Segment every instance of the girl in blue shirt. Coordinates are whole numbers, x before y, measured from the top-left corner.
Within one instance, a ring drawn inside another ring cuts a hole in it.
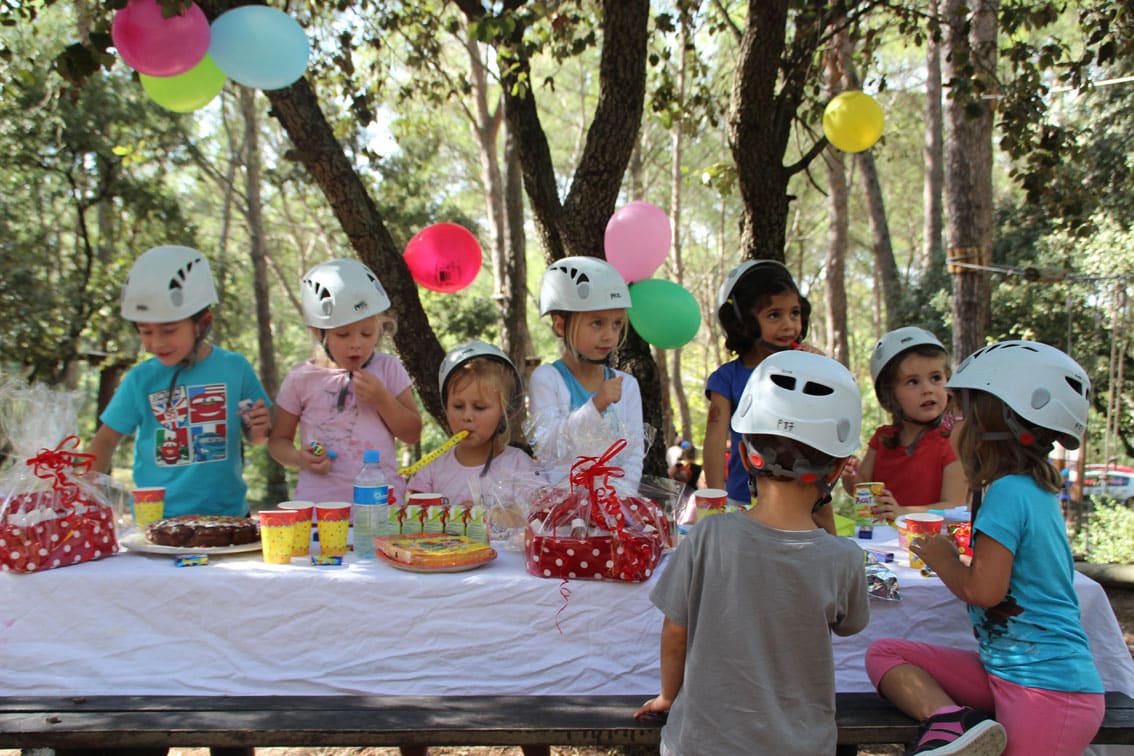
[[[867,671],[878,690],[904,712],[925,722],[913,754],[1081,754],[1095,735],[1105,710],[1103,689],[1082,625],[1073,583],[1074,568],[1059,501],[1060,474],[1046,459],[1055,441],[1076,450],[1086,426],[1090,381],[1080,366],[1058,349],[1036,342],[1010,341],[987,346],[967,357],[947,386],[958,394],[964,418],[951,435],[971,486],[985,495],[973,522],[974,545],[971,563],[965,563],[944,535],[920,540],[909,546],[968,607],[980,651],[964,651],[893,639],[877,641],[867,653]]]
[[[749,489],[749,477],[741,459],[740,435],[731,429],[730,420],[735,412],[742,393],[755,367],[771,354],[793,349],[819,353],[815,348],[801,344],[807,333],[811,305],[800,292],[786,266],[775,260],[748,260],[732,268],[719,289],[717,303],[718,318],[726,337],[726,348],[738,356],[713,372],[707,380],[705,391],[709,406],[702,452],[704,477],[707,488],[726,489],[730,506],[746,509],[750,506],[752,495]],[[827,504],[816,510],[815,523],[835,534],[834,510]],[[729,451],[726,471],[725,455],[726,447]]]

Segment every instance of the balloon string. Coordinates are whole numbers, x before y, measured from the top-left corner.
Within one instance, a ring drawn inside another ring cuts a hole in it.
[[[400,468],[396,471],[399,476],[407,477],[411,476],[433,462],[454,446],[467,437],[469,432],[466,430],[462,430],[452,436],[435,449],[425,455],[415,463],[409,466]]]

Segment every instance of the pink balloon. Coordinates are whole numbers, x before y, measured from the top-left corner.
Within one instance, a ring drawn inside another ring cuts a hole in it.
[[[451,223],[439,223],[427,227],[416,234],[405,247],[404,258],[414,280],[419,284],[431,290],[446,293],[456,292],[470,285],[480,271],[482,260],[482,250],[475,236],[462,226]]]
[[[604,238],[604,248],[607,261],[616,268],[628,283],[647,279],[660,267],[671,245],[672,236],[669,218],[663,210],[648,202],[634,201],[616,210],[607,223]]]
[[[200,8],[194,4],[189,5],[185,13],[163,19],[161,5],[155,0],[130,0],[127,6],[116,13],[112,21],[111,34],[115,48],[128,65],[141,73],[155,77],[169,77],[184,73],[195,67],[203,58],[209,48],[210,32],[208,21]]]

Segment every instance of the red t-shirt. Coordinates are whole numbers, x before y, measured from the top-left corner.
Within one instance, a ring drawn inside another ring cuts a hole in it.
[[[938,428],[927,431],[917,443],[911,456],[906,447],[886,448],[882,440],[896,432],[895,425],[879,426],[867,445],[876,452],[872,480],[884,482],[900,506],[926,506],[940,502],[944,468],[957,459],[945,430]]]

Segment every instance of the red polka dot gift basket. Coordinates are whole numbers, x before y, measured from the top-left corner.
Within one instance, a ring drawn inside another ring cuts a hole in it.
[[[0,446],[7,453],[0,471],[0,570],[27,574],[81,563],[118,553],[119,549],[115,529],[115,514],[100,478],[90,472],[94,456],[79,452],[80,442],[76,435],[78,398],[74,395],[39,384],[31,386],[11,380],[0,385]]]
[[[610,482],[623,476],[623,469],[608,464],[627,444],[621,439],[612,444],[601,457],[579,457],[572,467],[569,478],[570,488],[545,488],[530,504],[525,542],[525,567],[531,575],[561,579],[591,579],[636,582],[648,580],[660,560],[668,530],[662,508],[652,500],[638,496],[620,494]]]

